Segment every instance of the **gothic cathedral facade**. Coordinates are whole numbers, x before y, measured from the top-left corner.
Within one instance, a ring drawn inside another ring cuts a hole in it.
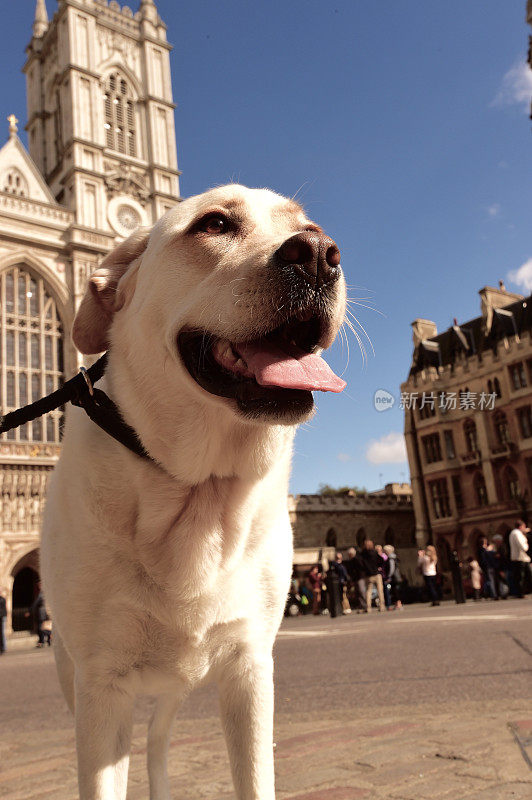
[[[137,13],[113,0],[59,0],[51,21],[47,15],[46,0],[37,0],[32,38],[27,48],[26,64],[28,153],[18,136],[17,119],[9,116],[9,139],[0,152],[0,403],[2,415],[53,391],[80,366],[80,357],[70,342],[70,328],[88,277],[112,248],[140,225],[150,225],[179,201],[179,175],[175,141],[174,110],[166,29],[153,0],[142,0]],[[9,612],[8,629],[21,630],[27,626],[26,610],[32,601],[38,576],[39,529],[47,482],[59,454],[63,413],[59,410],[16,430],[0,435],[0,590],[5,593]]]

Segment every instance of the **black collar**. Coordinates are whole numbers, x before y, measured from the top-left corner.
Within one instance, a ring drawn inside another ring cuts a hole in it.
[[[135,430],[124,421],[117,406],[102,390],[94,388],[94,384],[103,377],[107,364],[107,354],[105,354],[88,369],[82,368],[78,374],[68,381],[58,390],[32,404],[7,414],[1,418],[0,434],[31,421],[69,402],[84,409],[90,419],[111,436],[138,456],[156,463],[144,448]]]

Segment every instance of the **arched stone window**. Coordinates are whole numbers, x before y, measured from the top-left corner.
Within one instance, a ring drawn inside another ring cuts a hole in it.
[[[507,497],[511,500],[517,500],[520,496],[520,487],[518,475],[512,467],[508,465],[504,470],[503,475],[503,481]]]
[[[104,106],[104,122],[106,146],[111,149],[130,156],[136,157],[138,153],[138,138],[136,118],[136,103],[134,93],[128,81],[120,72],[114,71],[107,77],[103,96]]]
[[[337,535],[334,529],[335,528],[331,528],[327,531],[326,538],[326,546],[331,547],[335,547],[336,549],[337,543]]]
[[[395,546],[396,542],[395,541],[395,534],[392,527],[388,526],[385,531],[384,536],[384,544],[390,544],[394,546]]]
[[[467,452],[472,453],[478,450],[478,446],[476,426],[475,422],[471,419],[468,419],[464,424],[464,432],[466,443],[467,448]]]
[[[499,410],[495,415],[494,420],[494,424],[497,441],[500,445],[506,444],[510,439],[507,419],[505,413]]]
[[[0,272],[0,322],[1,342],[0,367],[0,403],[3,414],[33,402],[59,388],[63,381],[63,331],[55,302],[46,287],[44,280],[33,275],[21,264]],[[60,431],[63,415],[59,408],[44,417],[1,435],[3,440],[56,443],[60,442]]]
[[[438,556],[439,564],[438,562],[439,571],[449,571],[451,566],[451,556],[452,552],[450,542],[444,537],[442,536],[438,538],[436,547]]]
[[[17,168],[13,167],[4,174],[2,181],[2,191],[21,197],[29,197],[29,190],[27,180]]]
[[[482,540],[487,539],[486,535],[479,529],[477,528],[470,534],[469,541],[469,551],[471,555],[478,559],[480,551]]]
[[[488,503],[487,492],[483,475],[481,472],[477,472],[474,477],[473,483],[478,507],[479,506],[486,506]]]

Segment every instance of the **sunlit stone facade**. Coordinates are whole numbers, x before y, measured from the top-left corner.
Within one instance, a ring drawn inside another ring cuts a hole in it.
[[[9,139],[0,152],[0,400],[2,414],[30,402],[58,387],[79,366],[79,356],[70,343],[69,330],[88,277],[114,245],[140,225],[149,225],[179,201],[179,176],[175,143],[174,110],[166,29],[152,0],[142,0],[136,13],[112,0],[58,0],[51,20],[44,0],[37,0],[32,36],[26,51],[28,153],[18,136],[18,119],[9,117]],[[5,590],[15,629],[25,626],[24,610],[32,600],[38,569],[38,537],[47,481],[59,453],[62,419],[60,410],[41,420],[0,437],[0,587]]]

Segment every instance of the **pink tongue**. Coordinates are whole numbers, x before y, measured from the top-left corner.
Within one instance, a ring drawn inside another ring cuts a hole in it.
[[[307,354],[297,348],[291,347],[291,354],[285,351],[271,343],[263,341],[254,343],[240,344],[234,346],[246,362],[249,370],[253,373],[258,384],[264,386],[275,386],[290,389],[311,390],[341,392],[347,384],[333,372],[325,361],[318,354]]]

